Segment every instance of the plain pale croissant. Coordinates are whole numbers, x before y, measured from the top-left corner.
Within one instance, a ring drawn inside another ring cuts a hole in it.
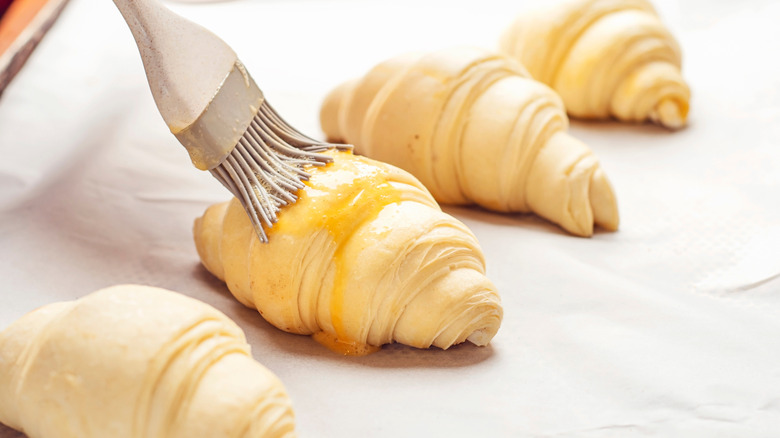
[[[257,309],[266,320],[280,329],[297,334],[314,334],[315,339],[334,350],[347,354],[364,354],[393,341],[420,348],[435,346],[444,349],[467,340],[477,345],[487,345],[498,329],[503,313],[495,287],[484,275],[484,259],[475,237],[461,222],[442,212],[425,188],[412,176],[398,168],[344,152],[328,151],[335,161],[324,167],[307,168],[312,175],[296,202],[280,211],[278,221],[268,232],[269,244],[260,243],[244,210],[236,199],[212,206],[195,222],[194,237],[203,264],[214,275],[225,281],[232,294],[244,305]]]
[[[561,95],[568,111],[573,116],[592,119],[603,119],[611,116],[623,121],[640,122],[649,120],[670,128],[679,128],[685,125],[689,107],[690,91],[681,75],[681,52],[678,44],[662,23],[650,3],[645,0],[570,0],[546,9],[534,11],[521,15],[502,36],[501,47],[503,51],[521,61],[535,78],[551,86]]]
[[[330,140],[353,143],[358,153],[399,166],[419,178],[439,202],[451,204],[477,204],[492,210],[504,212],[533,212],[580,236],[592,236],[594,223],[608,230],[617,230],[619,220],[616,200],[611,186],[599,162],[586,145],[567,134],[568,120],[561,100],[549,87],[532,79],[519,63],[507,57],[476,48],[455,48],[422,55],[405,55],[380,63],[360,79],[343,84],[332,91],[324,101],[320,118],[323,130]]]
[[[75,301],[50,304],[27,314],[0,333],[0,421],[27,434],[31,438],[132,438],[294,437],[292,405],[282,385],[274,375],[251,357],[243,332],[223,314],[206,304],[166,290],[142,286],[124,285],[101,290]]]

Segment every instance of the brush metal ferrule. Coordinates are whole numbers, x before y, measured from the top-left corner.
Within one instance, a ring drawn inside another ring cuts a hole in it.
[[[211,170],[220,165],[232,151],[244,134],[264,101],[264,96],[241,62],[237,60],[208,105],[195,121],[184,129],[173,133],[180,142],[187,150],[194,166],[201,170]]]

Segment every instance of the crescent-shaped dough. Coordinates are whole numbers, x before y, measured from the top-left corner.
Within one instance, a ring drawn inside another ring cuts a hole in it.
[[[208,305],[176,293],[146,286],[124,285],[100,290],[75,301],[50,304],[24,316],[0,333],[0,422],[27,434],[31,438],[136,438],[291,437],[295,435],[291,404],[281,382],[268,370],[251,357],[243,332],[226,316]]]
[[[498,329],[503,313],[495,287],[485,276],[484,259],[476,238],[461,222],[442,212],[425,188],[411,175],[397,168],[346,152],[328,151],[335,161],[324,167],[308,167],[311,177],[296,202],[280,211],[278,221],[268,232],[269,244],[260,243],[240,203],[236,200],[212,206],[195,222],[194,237],[202,262],[207,269],[225,282],[232,294],[243,304],[256,309],[273,325],[288,332],[330,337],[347,353],[356,353],[365,346],[380,346],[393,341],[420,348],[433,345],[444,349],[467,340],[478,345],[487,345]]]
[[[653,121],[669,128],[679,128],[685,125],[689,107],[690,91],[681,75],[681,53],[679,45],[663,24],[650,3],[645,0],[568,0],[547,8],[522,14],[504,33],[500,43],[502,51],[521,61],[535,78],[549,85],[560,94],[570,115],[590,119],[614,117],[619,120],[632,122]]]
[[[419,178],[439,202],[453,204],[477,204],[492,210],[504,212],[533,212],[580,236],[591,236],[595,223],[608,230],[618,229],[619,217],[615,195],[602,167],[590,149],[567,133],[568,121],[560,98],[548,87],[530,78],[521,65],[507,57],[477,48],[454,48],[421,55],[406,55],[380,63],[360,79],[343,84],[332,91],[324,101],[320,117],[323,130],[329,139],[353,143],[358,153],[399,166]]]

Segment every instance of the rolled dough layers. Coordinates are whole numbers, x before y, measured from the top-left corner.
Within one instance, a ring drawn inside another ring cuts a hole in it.
[[[270,371],[252,359],[243,332],[226,316],[206,304],[166,290],[142,286],[124,285],[101,290],[75,301],[50,304],[24,316],[0,333],[0,421],[27,434],[31,438],[106,438],[291,437],[295,435],[291,404],[282,384]]]
[[[260,243],[244,210],[236,199],[210,207],[194,224],[194,238],[204,266],[227,284],[230,291],[244,305],[257,309],[266,320],[280,329],[297,334],[316,334],[314,338],[345,354],[362,354],[386,343],[397,342],[421,348],[433,345],[444,349],[467,340],[478,345],[487,345],[501,325],[502,309],[495,287],[486,277],[483,255],[475,237],[462,223],[442,212],[425,188],[411,175],[397,168],[346,152],[328,151],[335,161],[324,167],[307,168],[312,175],[296,203],[283,209],[276,224],[268,232],[269,244]]]
[[[681,75],[681,54],[679,45],[663,24],[650,3],[645,0],[567,0],[546,8],[522,14],[505,32],[501,40],[501,50],[521,61],[535,78],[549,85],[560,94],[570,115],[590,119],[616,118],[623,121],[638,122],[649,120],[670,128],[679,128],[685,125],[689,108],[690,90]]]
[[[610,183],[600,164],[588,146],[567,134],[568,121],[561,99],[548,87],[532,79],[520,64],[507,57],[476,48],[455,48],[422,55],[405,55],[380,63],[359,80],[348,82],[334,89],[325,100],[321,112],[322,127],[329,139],[353,143],[358,153],[399,166],[419,178],[439,202],[453,204],[477,204],[492,210],[504,212],[533,212],[580,236],[591,236],[595,224],[609,230],[617,229],[619,221],[617,203]]]

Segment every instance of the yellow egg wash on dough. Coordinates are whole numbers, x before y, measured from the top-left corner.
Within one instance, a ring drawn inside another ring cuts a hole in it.
[[[254,308],[272,325],[287,332],[313,336],[319,343],[342,354],[364,354],[382,345],[395,342],[417,348],[447,348],[467,341],[478,346],[487,345],[499,328],[503,312],[495,286],[485,276],[484,256],[475,237],[466,226],[441,210],[425,187],[410,174],[396,167],[361,156],[333,150],[327,152],[335,161],[325,166],[308,168],[310,180],[299,193],[297,203],[280,211],[278,223],[268,233],[269,243],[260,244],[245,211],[237,199],[209,207],[193,226],[196,247],[205,267],[225,282],[233,296],[248,307]]]
[[[314,340],[334,352],[347,356],[364,356],[375,352],[381,350],[381,346],[368,345],[354,341],[345,341],[329,333],[321,331],[311,335]]]
[[[335,336],[323,332],[315,333],[313,339],[335,352],[347,355],[363,355],[378,351],[380,347],[366,345],[351,339],[346,335],[342,318],[346,283],[351,268],[343,258],[343,249],[357,227],[362,223],[373,220],[388,205],[401,201],[401,193],[388,180],[379,168],[359,156],[355,156],[350,160],[338,160],[328,164],[328,178],[319,178],[316,186],[309,181],[305,181],[308,189],[299,191],[297,205],[311,212],[307,219],[306,226],[291,220],[285,220],[284,211],[279,214],[279,220],[268,234],[284,233],[293,235],[306,233],[313,228],[326,229],[333,239],[333,244],[336,248],[333,257],[335,273],[331,295],[330,306],[331,320],[335,332]],[[352,152],[331,152],[351,154]]]

